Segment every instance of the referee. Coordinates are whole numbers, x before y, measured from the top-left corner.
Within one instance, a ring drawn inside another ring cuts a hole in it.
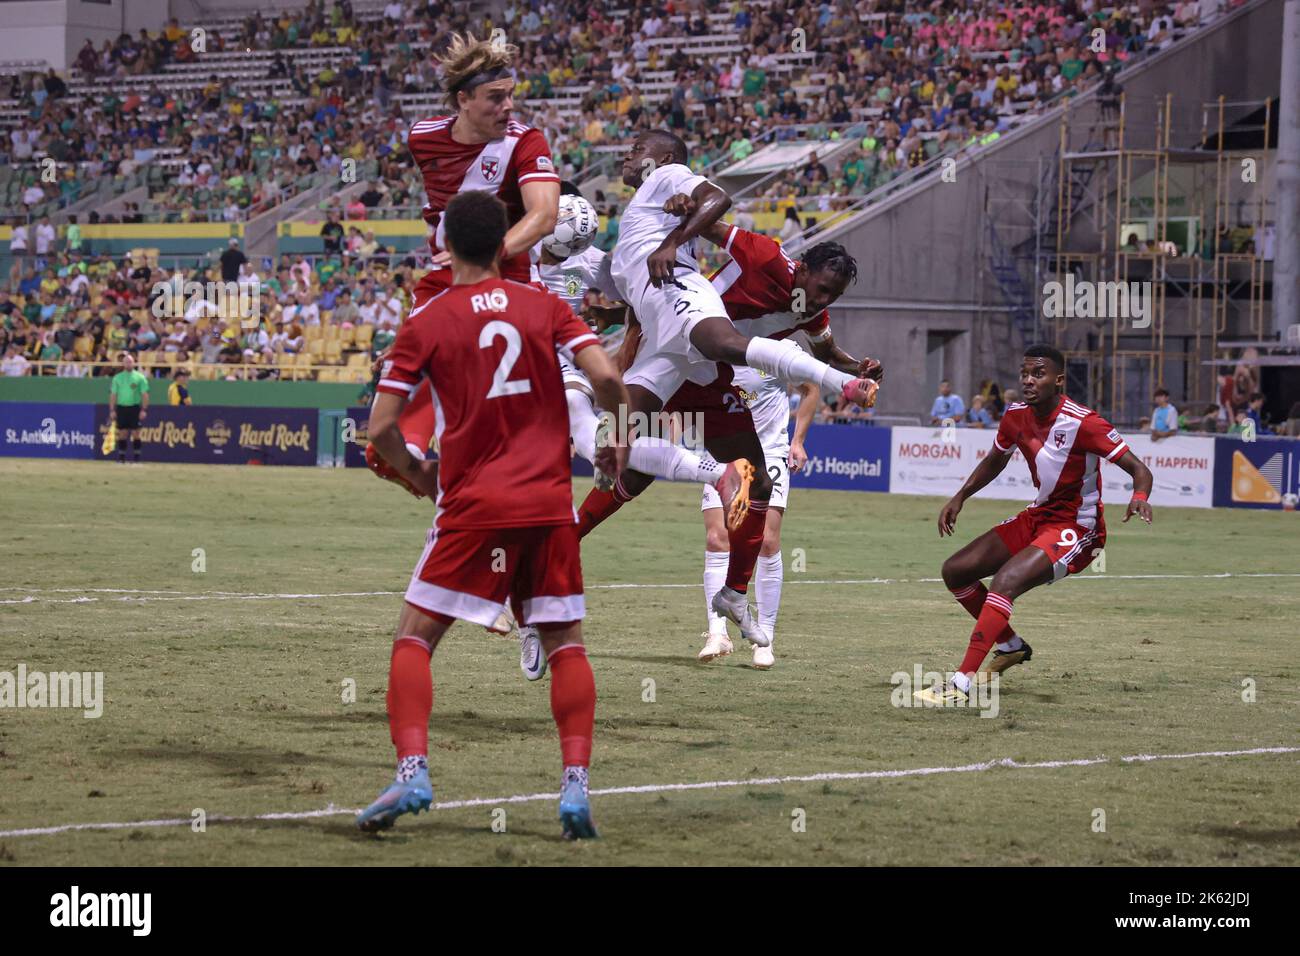
[[[133,440],[134,463],[139,465],[141,458],[140,422],[146,417],[149,400],[149,379],[135,368],[135,359],[124,351],[121,355],[123,370],[115,375],[111,381],[109,403],[110,415],[114,417],[117,433],[118,462],[125,464],[128,435]]]

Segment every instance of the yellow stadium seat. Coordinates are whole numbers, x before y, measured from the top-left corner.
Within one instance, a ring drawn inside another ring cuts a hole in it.
[[[74,343],[74,355],[79,358],[85,359],[89,359],[93,356],[94,348],[94,341],[92,336],[79,336]]]
[[[158,352],[155,360],[166,366],[175,366],[177,363],[177,353],[173,352]]]
[[[346,366],[351,369],[358,368],[368,368],[370,364],[369,356],[363,352],[352,352],[347,357]]]
[[[324,343],[323,358],[325,363],[334,364],[342,363],[342,352],[340,344],[337,340],[331,340],[327,339]]]
[[[216,379],[217,375],[217,370],[216,366],[209,364],[200,364],[195,369],[193,378],[197,381],[211,381]]]
[[[359,324],[354,330],[354,342],[357,347],[366,349],[370,348],[374,332],[374,326],[367,324]]]
[[[295,356],[294,369],[294,380],[301,378],[309,377],[310,373],[308,370],[315,362],[313,354],[307,350],[299,353]]]
[[[323,368],[318,371],[316,379],[319,382],[334,382],[338,381],[338,376],[339,370],[332,368]]]
[[[325,341],[338,341],[340,334],[340,327],[326,323],[322,320],[322,336]]]
[[[314,343],[318,343],[323,340],[324,334],[320,326],[306,326],[303,330],[303,336],[305,341],[309,344]]]
[[[290,369],[294,366],[296,357],[294,353],[286,352],[280,352],[277,357],[277,364],[280,369]]]
[[[355,327],[349,326],[347,327],[338,327],[338,338],[342,347],[346,349],[351,347],[353,343],[355,334]]]

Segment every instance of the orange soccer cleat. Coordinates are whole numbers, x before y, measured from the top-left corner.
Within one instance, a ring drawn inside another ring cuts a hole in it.
[[[378,477],[398,484],[415,497],[420,498],[426,497],[394,470],[378,453],[372,443],[366,446],[365,457],[368,468]]]

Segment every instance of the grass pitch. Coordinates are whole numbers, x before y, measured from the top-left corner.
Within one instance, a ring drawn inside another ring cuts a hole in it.
[[[586,540],[587,636],[599,692],[592,787],[688,784],[823,774],[957,768],[1008,758],[1023,764],[1104,757],[1103,763],[620,793],[592,798],[601,841],[564,844],[555,815],[559,753],[545,685],[527,685],[517,669],[517,643],[459,623],[436,654],[430,766],[438,801],[487,800],[403,820],[379,839],[357,833],[348,814],[218,822],[216,818],[364,807],[392,776],[384,700],[389,647],[405,583],[421,548],[431,509],[361,471],[337,471],[0,460],[5,533],[0,542],[0,670],[105,672],[105,710],[98,720],[68,709],[0,709],[0,861],[9,864],[966,864],[1294,864],[1300,856],[1297,753],[1125,762],[1120,757],[1297,746],[1300,514],[1160,509],[1151,528],[1112,517],[1105,569],[1020,598],[1014,623],[1035,645],[1035,659],[1002,681],[998,716],[893,707],[893,673],[951,669],[961,657],[972,622],[934,579],[945,556],[1016,509],[1011,502],[969,502],[953,540],[936,535],[937,499],[796,490],[785,527],[786,583],[772,672],[751,670],[747,647],[713,665],[700,665],[702,532],[696,487],[660,484]],[[17,829],[191,818],[198,808],[210,818],[202,833],[187,824],[11,835]],[[540,793],[546,800],[507,803],[505,797]],[[355,681],[356,703],[343,702],[346,680]]]

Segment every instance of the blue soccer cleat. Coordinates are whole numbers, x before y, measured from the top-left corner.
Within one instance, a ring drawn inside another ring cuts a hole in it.
[[[563,828],[563,838],[570,840],[599,838],[592,818],[589,800],[580,780],[572,779],[565,783],[561,793],[559,808],[559,815]]]
[[[428,810],[433,800],[433,792],[427,769],[422,769],[407,782],[395,782],[385,789],[376,800],[356,817],[356,826],[364,832],[374,832],[391,828],[400,815]]]

